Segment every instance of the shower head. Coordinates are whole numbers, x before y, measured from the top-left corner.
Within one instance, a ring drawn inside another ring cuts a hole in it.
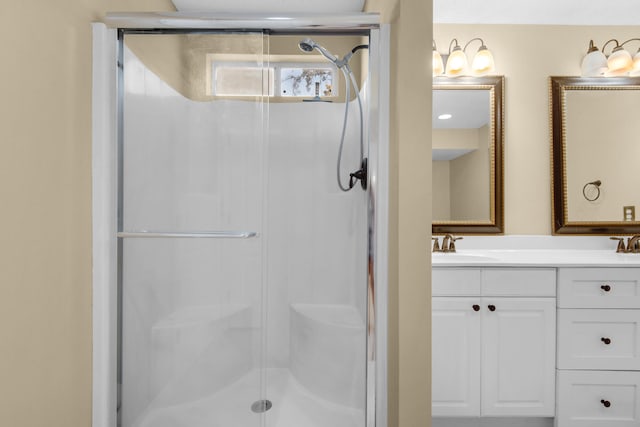
[[[310,52],[314,49],[315,43],[313,40],[309,39],[305,39],[299,42],[299,47],[302,51],[306,52]]]
[[[330,61],[339,66],[339,59],[328,51],[323,47],[311,39],[307,38],[299,42],[299,48],[303,51],[308,53],[313,51],[314,49],[319,51],[322,55]]]

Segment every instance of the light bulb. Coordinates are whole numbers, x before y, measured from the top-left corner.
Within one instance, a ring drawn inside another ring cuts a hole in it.
[[[618,76],[627,74],[631,70],[633,65],[633,61],[630,54],[620,46],[613,49],[613,51],[607,60],[608,70],[606,73],[607,76]]]
[[[446,74],[453,77],[463,75],[466,71],[468,67],[468,64],[466,56],[460,47],[461,46],[456,46],[451,53],[448,58],[446,68]]]
[[[490,51],[483,44],[479,49],[473,59],[471,68],[474,75],[484,75],[490,73],[494,71],[494,62],[493,57]]]
[[[444,70],[444,66],[442,58],[438,51],[435,49],[433,49],[432,63],[433,71],[433,77],[435,77],[442,74]]]

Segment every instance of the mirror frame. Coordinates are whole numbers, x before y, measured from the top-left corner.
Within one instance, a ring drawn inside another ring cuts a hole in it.
[[[490,198],[490,216],[489,220],[469,221],[432,221],[432,235],[452,233],[464,235],[479,234],[504,234],[504,228],[504,85],[504,76],[458,77],[453,78],[442,76],[433,78],[432,90],[489,90],[491,106],[491,124],[492,152],[490,153],[491,165],[490,187],[491,191]]]
[[[583,77],[549,76],[551,143],[551,181],[552,203],[552,231],[554,235],[578,234],[583,235],[630,235],[640,233],[640,222],[632,225],[623,221],[595,221],[591,222],[581,221],[569,222],[568,217],[567,182],[566,169],[567,160],[566,151],[566,90],[640,90],[640,77]]]

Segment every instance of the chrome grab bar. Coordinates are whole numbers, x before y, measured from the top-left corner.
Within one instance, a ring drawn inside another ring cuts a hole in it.
[[[252,231],[212,231],[190,232],[162,232],[141,230],[139,231],[126,231],[117,233],[117,237],[122,238],[203,238],[226,239],[245,239],[257,237],[259,233]]]

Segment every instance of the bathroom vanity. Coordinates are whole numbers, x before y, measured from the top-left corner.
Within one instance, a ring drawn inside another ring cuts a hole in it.
[[[579,237],[561,238],[548,236],[536,239],[503,236],[498,238],[465,238],[468,248],[454,253],[438,253],[433,255],[432,328],[432,409],[434,427],[455,426],[600,427],[640,427],[640,254],[617,254],[608,238]],[[507,249],[497,249],[493,243],[505,239]],[[489,241],[491,249],[479,249]]]

